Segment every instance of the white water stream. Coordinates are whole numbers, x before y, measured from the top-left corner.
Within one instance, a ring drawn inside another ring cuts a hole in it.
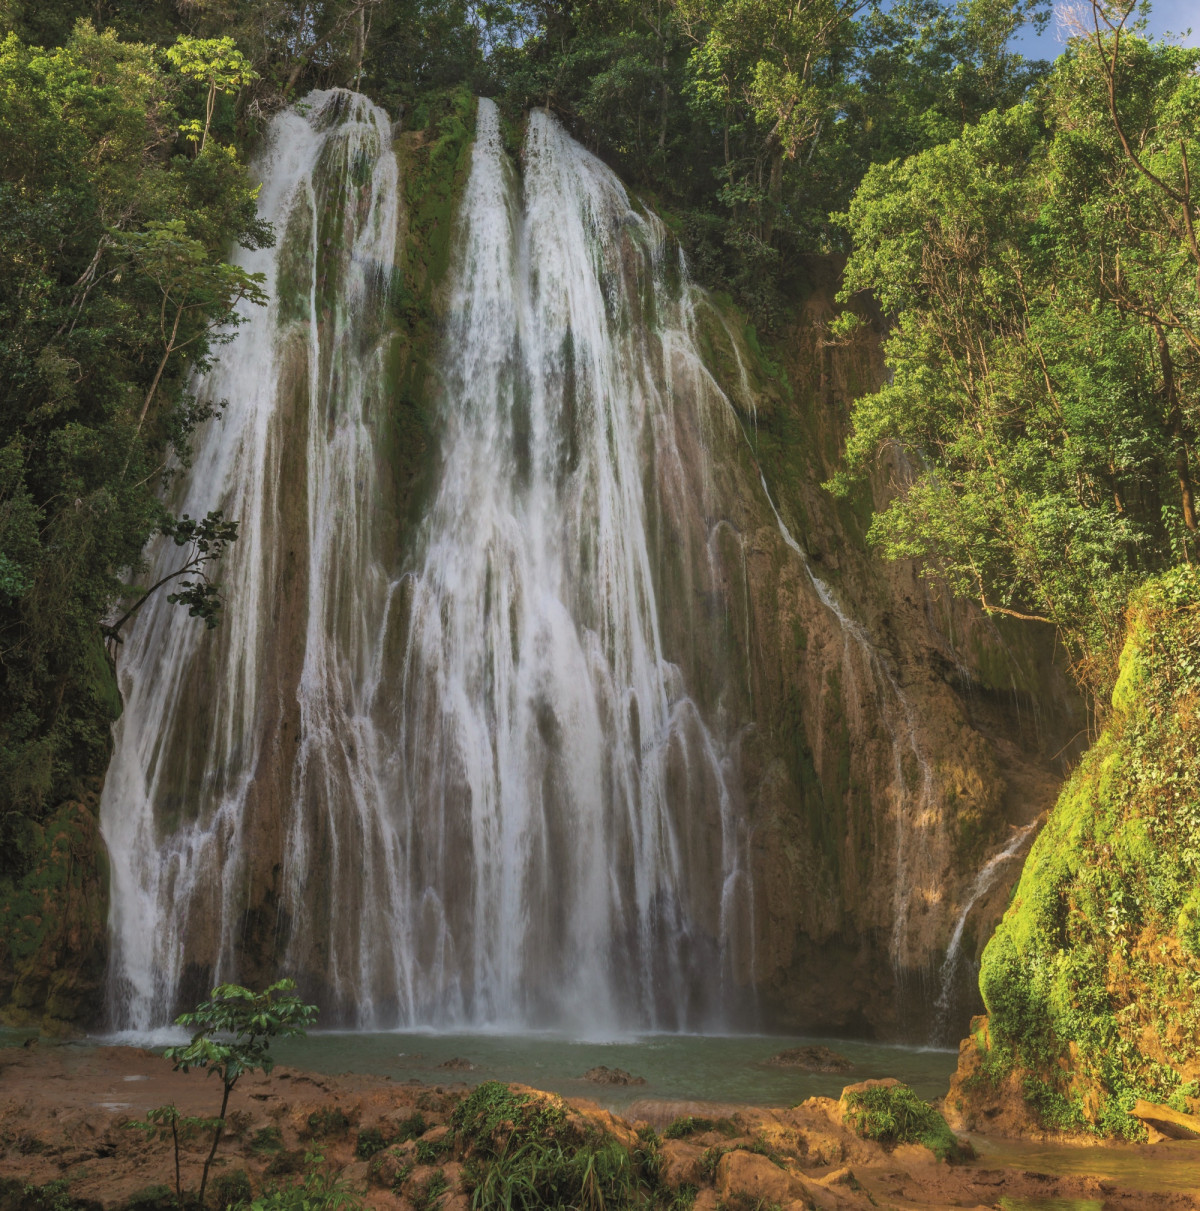
[[[222,506],[243,531],[221,570],[229,606],[215,638],[159,598],[146,605],[120,659],[125,704],[100,814],[113,865],[111,1010],[115,1026],[147,1031],[216,980],[293,972],[338,1020],[362,1026],[558,1026],[587,1031],[725,1026],[752,967],[747,848],[731,745],[693,699],[668,648],[659,578],[674,497],[707,476],[676,440],[683,414],[723,406],[692,339],[687,289],[658,222],[635,209],[617,178],[542,112],[530,115],[520,183],[503,149],[495,106],[483,100],[461,216],[437,411],[441,477],[406,556],[386,456],[389,417],[387,304],[400,221],[397,171],[387,116],[361,96],[331,91],[278,118],[262,165],[262,213],[279,231],[279,247],[241,258],[267,275],[272,307],[248,321],[201,388],[230,407],[202,436],[177,509],[197,515]],[[156,576],[179,558],[170,547],[157,555]]]

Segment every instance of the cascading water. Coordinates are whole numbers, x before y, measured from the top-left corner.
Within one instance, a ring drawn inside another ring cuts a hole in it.
[[[214,639],[159,599],[147,604],[120,663],[126,704],[101,807],[112,863],[112,1002],[115,1024],[146,1030],[213,979],[293,971],[338,1019],[361,1025],[559,1025],[577,1029],[696,1028],[726,1025],[752,972],[749,874],[727,691],[711,688],[703,704],[686,687],[691,601],[704,595],[679,569],[708,494],[705,427],[732,424],[727,403],[705,369],[692,334],[689,289],[657,219],[638,213],[615,176],[540,111],[529,118],[522,185],[503,151],[496,107],[483,100],[463,205],[439,393],[440,479],[414,540],[403,537],[387,462],[387,305],[399,223],[396,163],[386,116],[362,97],[333,91],[278,119],[263,167],[262,211],[281,235],[277,249],[244,258],[269,276],[270,311],[251,317],[202,388],[230,406],[203,436],[178,508],[196,515],[218,506],[241,521],[243,536],[225,562],[228,616]]]
[[[380,661],[378,642],[388,583],[379,558],[381,536],[370,507],[378,492],[374,435],[379,420],[384,336],[378,317],[389,284],[398,222],[397,169],[387,114],[359,96],[336,91],[312,94],[303,110],[278,117],[263,164],[260,214],[277,228],[278,248],[241,254],[245,267],[264,273],[272,303],[265,314],[253,314],[199,388],[211,401],[229,400],[224,417],[204,432],[176,507],[195,516],[219,506],[241,522],[241,537],[223,564],[230,608],[214,641],[158,595],[148,603],[123,652],[120,671],[125,704],[100,809],[112,866],[111,1008],[116,1022],[142,1030],[169,1020],[185,983],[236,971],[246,920],[249,847],[274,843],[289,875],[303,879],[307,844],[324,833],[330,842],[324,872],[335,897],[373,900],[375,867],[347,844],[383,827],[372,791],[369,709]],[[374,958],[338,947],[328,953],[337,978],[370,982]],[[283,812],[270,800],[269,766],[286,766],[293,799]],[[156,555],[156,579],[179,561],[167,544]]]

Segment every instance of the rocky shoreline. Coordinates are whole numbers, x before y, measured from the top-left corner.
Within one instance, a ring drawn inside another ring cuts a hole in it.
[[[619,1117],[584,1099],[562,1099],[524,1087],[493,1085],[500,1096],[535,1108],[561,1140],[577,1139],[627,1153],[647,1191],[647,1205],[694,1206],[701,1210],[779,1206],[787,1211],[865,1211],[869,1208],[998,1207],[1001,1199],[1091,1199],[1105,1207],[1162,1211],[1200,1209],[1200,1196],[1183,1181],[1170,1189],[1170,1171],[1200,1162],[1200,1144],[1166,1143],[1122,1150],[1143,1165],[1145,1177],[1106,1178],[1103,1164],[1092,1174],[1043,1171],[989,1154],[947,1165],[919,1144],[885,1147],[860,1137],[844,1123],[844,1106],[831,1098],[811,1098],[789,1109],[642,1099]],[[279,1066],[269,1077],[254,1073],[238,1083],[230,1103],[229,1131],[218,1149],[209,1205],[219,1207],[298,1178],[319,1151],[328,1175],[335,1175],[373,1211],[467,1211],[480,1180],[479,1141],[451,1119],[473,1088],[451,1077],[437,1085],[354,1073],[331,1077]],[[178,1074],[154,1052],[124,1047],[63,1047],[0,1050],[0,1211],[41,1211],[49,1207],[111,1211],[172,1205],[174,1172],[171,1141],[129,1127],[155,1107],[172,1103],[183,1116],[213,1115],[220,1088],[197,1073]],[[211,1136],[202,1132],[182,1143],[182,1186],[194,1188]]]

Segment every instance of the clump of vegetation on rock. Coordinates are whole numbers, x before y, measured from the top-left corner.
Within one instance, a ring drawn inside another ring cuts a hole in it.
[[[658,1188],[656,1157],[652,1146],[640,1139],[632,1148],[569,1113],[564,1103],[555,1096],[517,1092],[498,1082],[484,1082],[457,1107],[450,1120],[454,1147],[466,1162],[463,1177],[474,1207],[506,1207],[520,1211],[562,1207],[621,1207],[653,1205]]]
[[[919,1098],[909,1086],[897,1083],[872,1085],[844,1093],[845,1121],[859,1136],[887,1145],[918,1143],[928,1148],[941,1160],[952,1161],[962,1156],[963,1148],[943,1117],[933,1106]]]

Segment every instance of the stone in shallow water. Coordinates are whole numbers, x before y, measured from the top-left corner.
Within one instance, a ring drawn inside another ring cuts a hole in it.
[[[811,1045],[802,1047],[786,1049],[767,1060],[766,1064],[777,1067],[794,1068],[804,1071],[826,1073],[837,1073],[847,1071],[854,1065],[843,1056],[822,1045]]]
[[[442,1062],[436,1066],[440,1070],[469,1071],[474,1070],[476,1066],[470,1061],[464,1058],[459,1057],[455,1057]]]
[[[632,1076],[629,1072],[619,1068],[609,1068],[605,1066],[596,1066],[584,1073],[582,1079],[605,1085],[624,1086],[644,1085],[646,1083],[644,1078]]]

